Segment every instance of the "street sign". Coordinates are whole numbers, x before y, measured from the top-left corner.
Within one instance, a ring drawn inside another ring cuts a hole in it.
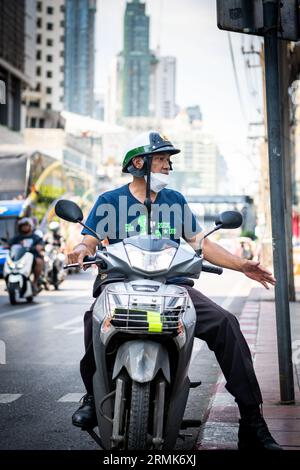
[[[263,21],[263,0],[217,0],[217,24],[220,29],[249,34],[263,36],[265,32]],[[280,16],[278,28],[278,38],[297,42],[300,38],[300,19],[299,0],[280,0]]]
[[[6,104],[6,89],[5,84],[1,79],[0,81],[0,104]]]

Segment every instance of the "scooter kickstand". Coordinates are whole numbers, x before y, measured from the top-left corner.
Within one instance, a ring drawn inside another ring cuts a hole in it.
[[[102,449],[100,450],[104,450],[103,447],[103,445],[100,436],[97,435],[95,431],[91,428],[89,429],[82,429],[82,430],[87,432],[92,438],[99,446]]]

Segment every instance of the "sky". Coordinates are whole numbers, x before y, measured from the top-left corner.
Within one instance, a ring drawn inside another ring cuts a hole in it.
[[[159,45],[161,55],[175,56],[177,60],[177,77],[176,102],[181,107],[199,104],[203,117],[204,129],[213,135],[228,165],[233,184],[238,192],[248,189],[258,177],[259,165],[258,155],[254,147],[259,144],[259,140],[247,138],[250,132],[254,136],[263,134],[262,126],[249,126],[249,122],[262,122],[261,85],[261,67],[246,67],[245,63],[248,59],[252,65],[259,65],[259,58],[258,54],[246,55],[241,54],[241,46],[247,51],[252,47],[259,51],[261,40],[253,36],[231,33],[230,34],[238,84],[236,84],[227,31],[219,30],[217,26],[216,0],[143,0],[146,4],[146,12],[150,17],[150,46],[154,51]],[[127,0],[98,0],[96,19],[96,51],[95,90],[105,92],[109,64],[112,58],[122,50],[123,38],[123,19]]]

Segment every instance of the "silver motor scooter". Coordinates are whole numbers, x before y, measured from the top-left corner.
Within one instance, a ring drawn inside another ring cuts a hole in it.
[[[63,268],[64,264],[65,256],[54,243],[45,243],[45,253],[44,260],[45,264],[44,273],[44,277],[45,289],[49,290],[52,285],[56,291],[58,290],[61,283],[65,280],[66,276],[66,272]]]
[[[200,383],[191,384],[188,374],[192,351],[196,318],[195,309],[186,289],[176,284],[168,284],[168,279],[182,277],[183,272],[185,278],[198,278],[201,271],[222,274],[222,268],[204,264],[200,249],[197,253],[182,239],[177,243],[168,239],[160,239],[151,235],[130,237],[96,252],[96,256],[85,258],[83,265],[96,264],[102,273],[122,273],[124,280],[107,284],[96,301],[93,311],[93,340],[96,369],[93,380],[94,394],[100,438],[92,429],[86,429],[103,449],[148,449],[169,450],[173,448],[181,428],[201,425],[199,421],[184,423],[183,418],[190,388]],[[83,215],[80,208],[71,201],[61,200],[56,205],[56,214],[67,221],[82,223]],[[242,214],[232,211],[221,213],[214,229],[208,232],[205,236],[221,228],[238,228],[242,222]],[[79,266],[73,263],[65,268]],[[90,229],[99,240],[98,235]]]
[[[6,259],[4,266],[4,271],[3,273],[11,305],[16,305],[22,298],[28,302],[32,302],[33,298],[33,291],[31,278],[34,256],[28,249],[19,244],[11,245],[10,251]]]

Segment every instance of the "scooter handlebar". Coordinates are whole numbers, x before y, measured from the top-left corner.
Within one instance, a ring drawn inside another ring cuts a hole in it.
[[[106,269],[107,268],[107,264],[100,258],[96,256],[85,256],[83,260],[83,266],[88,266],[94,264],[95,264],[102,269]],[[75,263],[71,264],[68,264],[63,267],[65,269],[79,267],[79,263]]]
[[[202,267],[202,271],[215,274],[221,275],[223,272],[223,268],[218,267],[213,265],[207,264],[203,264]]]

